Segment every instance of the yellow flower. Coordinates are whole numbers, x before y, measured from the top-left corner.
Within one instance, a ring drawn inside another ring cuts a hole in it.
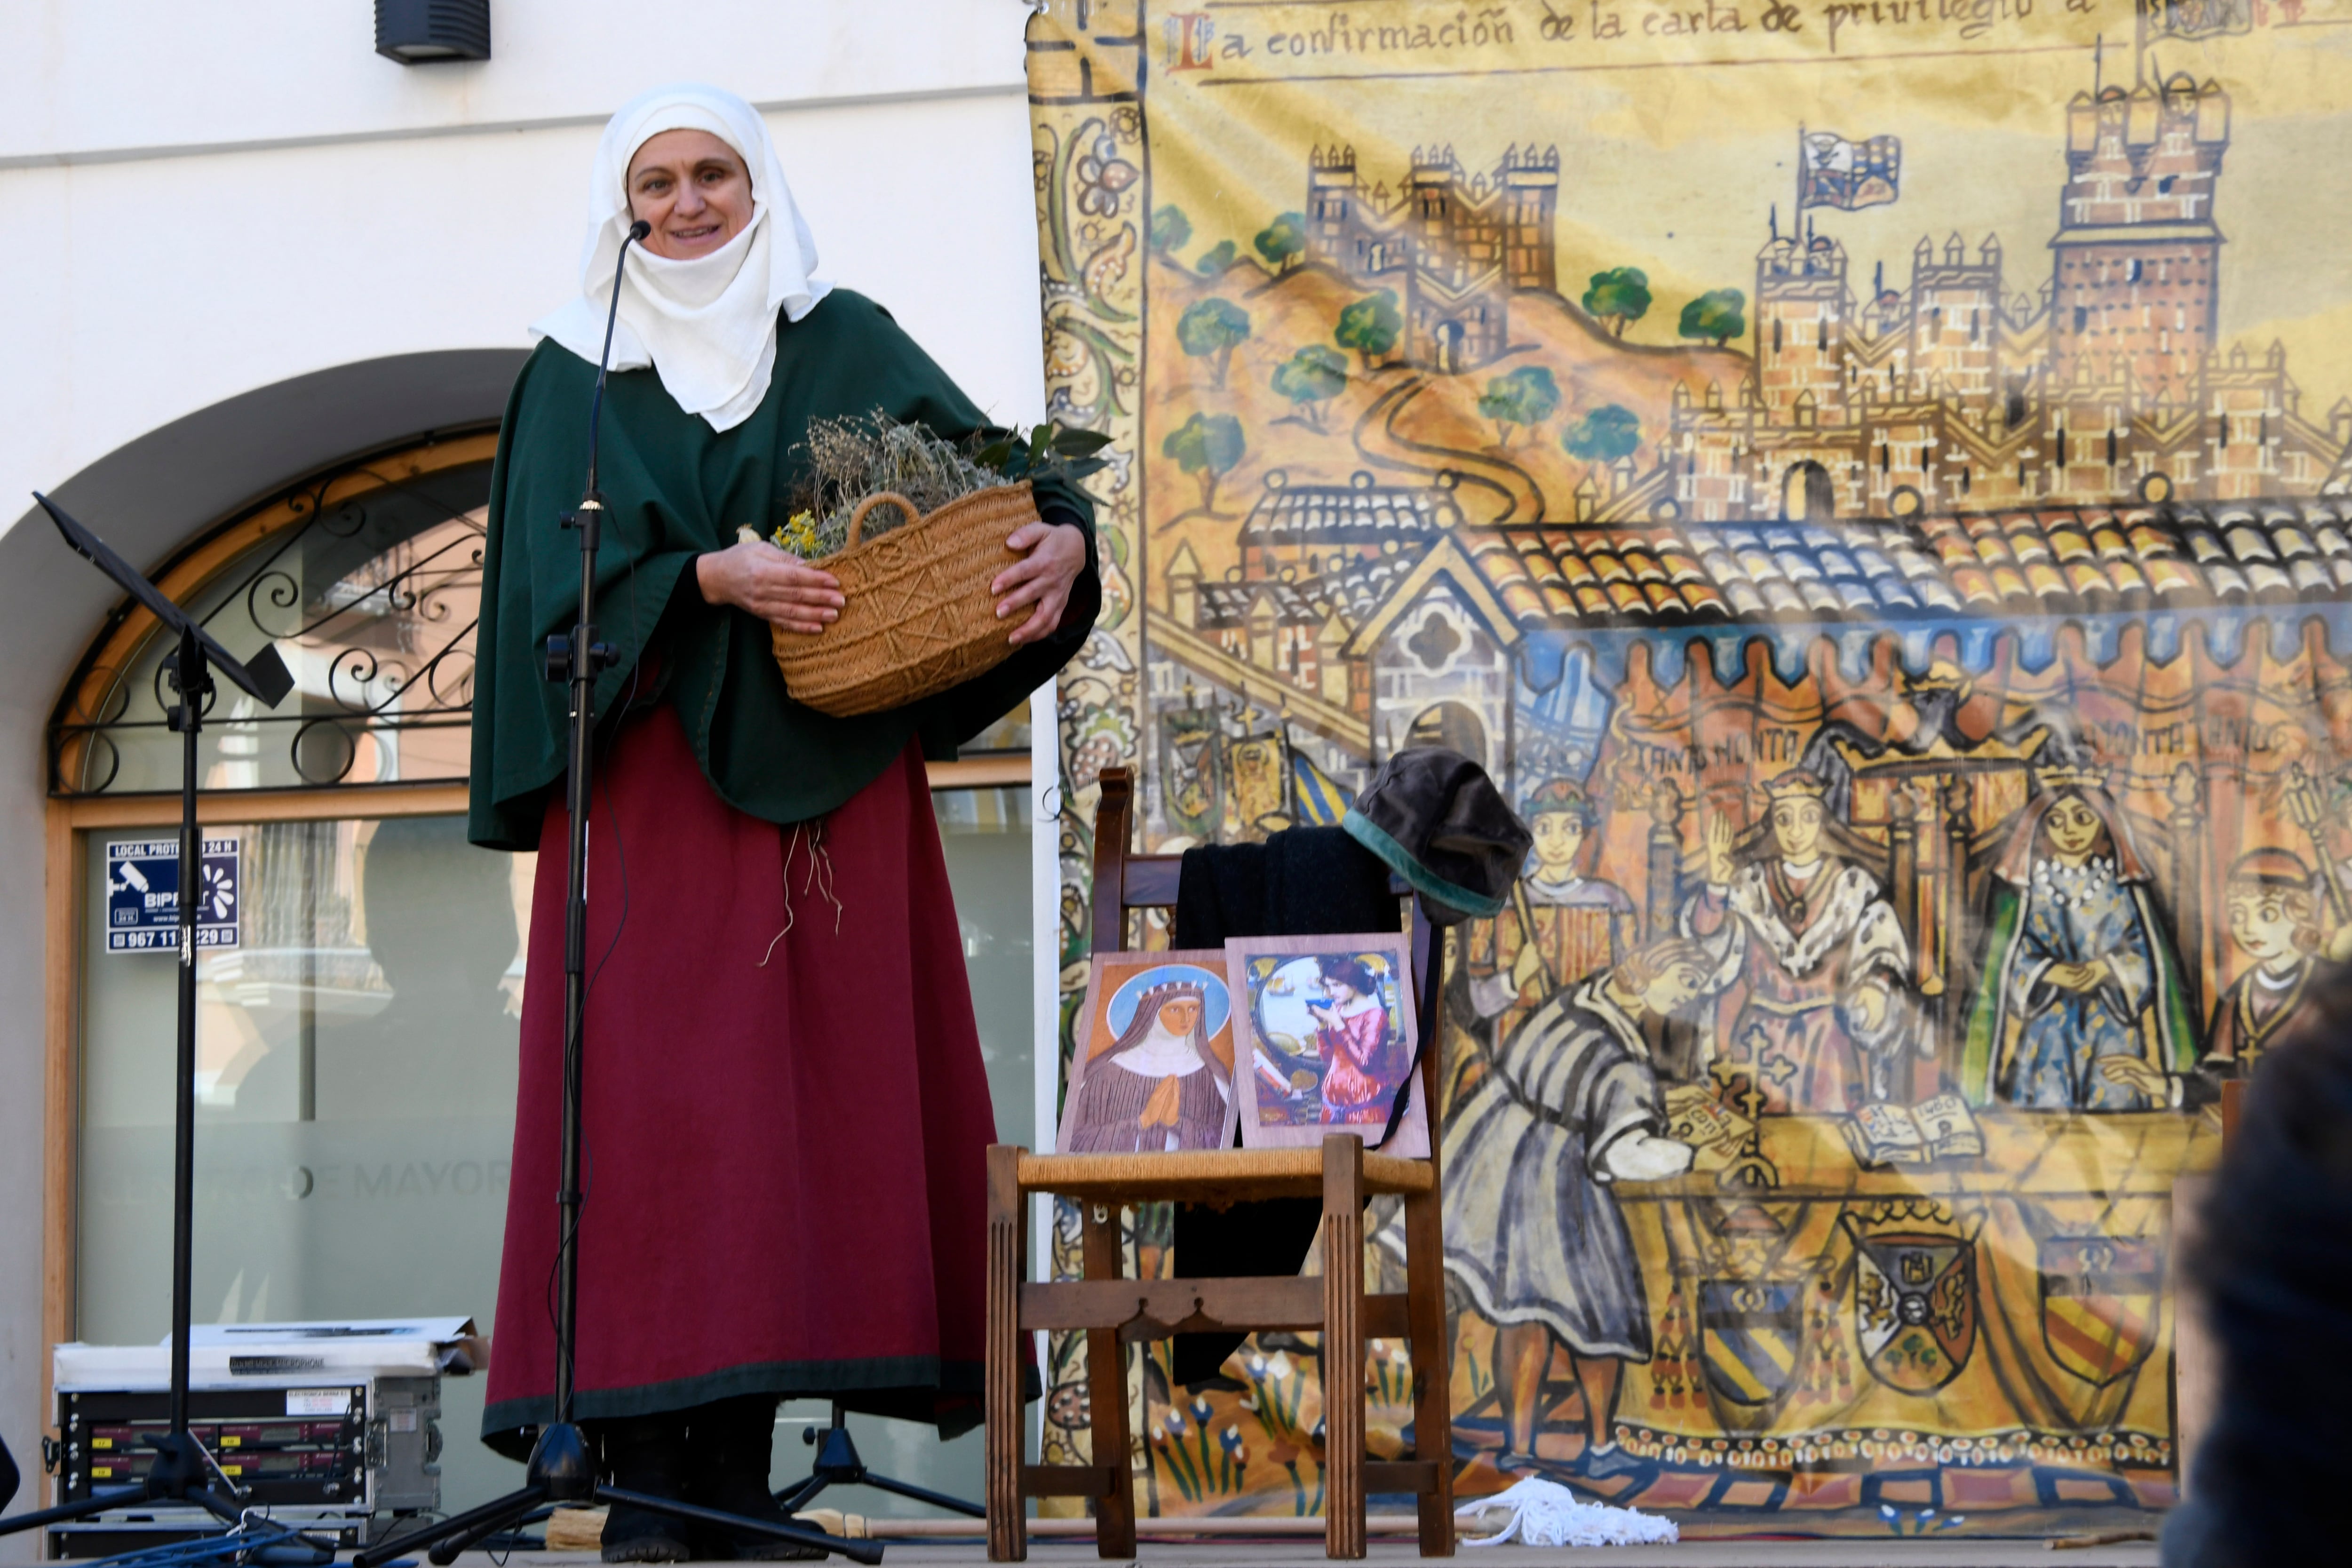
[[[813,511],[803,510],[793,515],[784,525],[775,530],[772,541],[780,548],[805,559],[814,556],[819,551],[819,542]]]

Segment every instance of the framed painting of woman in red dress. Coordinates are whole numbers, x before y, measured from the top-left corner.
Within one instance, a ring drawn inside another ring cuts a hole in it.
[[[1410,985],[1409,938],[1400,932],[1353,935],[1236,939],[1226,949],[1233,994],[1246,1020],[1247,1051],[1235,1074],[1244,1147],[1313,1146],[1331,1131],[1353,1131],[1388,1152],[1418,1156],[1427,1153],[1426,1120],[1416,1097],[1391,1137],[1383,1139],[1399,1090],[1412,1071],[1416,1025]]]

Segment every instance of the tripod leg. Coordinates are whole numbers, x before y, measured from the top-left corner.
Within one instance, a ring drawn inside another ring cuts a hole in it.
[[[596,1501],[621,1504],[725,1531],[767,1536],[772,1539],[835,1552],[865,1565],[881,1563],[884,1548],[877,1542],[836,1537],[813,1527],[782,1524],[731,1514],[670,1499],[598,1485],[594,1496]]]
[[[428,1560],[438,1568],[449,1568],[460,1554],[503,1531],[542,1520],[553,1511],[551,1508],[542,1504],[518,1518],[488,1521],[461,1537],[445,1537],[430,1548]]]
[[[92,1516],[112,1507],[145,1500],[145,1487],[134,1486],[108,1489],[87,1499],[19,1515],[0,1521],[0,1537]]]
[[[861,1478],[861,1484],[901,1496],[969,1517],[985,1519],[987,1510],[977,1504],[888,1478],[868,1472]]]
[[[367,1548],[352,1558],[352,1568],[379,1568],[419,1546],[470,1538],[478,1531],[487,1534],[535,1510],[549,1500],[544,1488],[530,1486],[471,1510]]]
[[[830,1483],[827,1478],[814,1475],[793,1486],[774,1494],[775,1502],[788,1513],[797,1511],[805,1507],[825,1489]]]

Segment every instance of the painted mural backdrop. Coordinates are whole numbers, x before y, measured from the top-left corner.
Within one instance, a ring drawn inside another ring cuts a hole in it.
[[[1106,764],[1137,767],[1151,851],[1329,822],[1391,751],[1436,742],[1481,758],[1530,821],[1537,845],[1514,905],[1454,941],[1442,1121],[1460,1490],[1473,1496],[1533,1472],[1711,1529],[1910,1533],[2100,1529],[2174,1498],[2171,1188],[2218,1152],[2218,1098],[2294,1020],[2316,957],[2352,947],[2352,276],[2334,219],[2352,196],[2347,0],[1579,0],[1144,5],[1051,0],[1033,23],[1030,59],[1050,395],[1057,418],[1108,431],[1107,613],[1061,685],[1066,982],[1083,983],[1092,784]],[[1157,1511],[1314,1511],[1321,1492],[1314,1338],[1264,1335],[1195,1388],[1138,1357],[1142,1501]],[[1374,1447],[1396,1447],[1412,1371],[1381,1345],[1370,1363]],[[1048,1446],[1083,1445],[1083,1373],[1066,1347],[1051,1367]],[[1165,1215],[1135,1216],[1138,1267],[1167,1267]]]

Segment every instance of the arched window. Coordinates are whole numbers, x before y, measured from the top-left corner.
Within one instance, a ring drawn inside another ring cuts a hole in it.
[[[486,434],[358,463],[305,485],[195,542],[163,569],[159,586],[194,609],[230,652],[246,656],[274,641],[296,679],[295,690],[274,712],[229,689],[204,731],[205,788],[216,791],[465,781],[473,664],[493,437]],[[51,794],[69,797],[177,790],[182,744],[164,724],[171,698],[162,668],[171,646],[142,610],[115,619],[89,648],[52,720],[49,749]]]
[[[1825,466],[1809,458],[1790,466],[1784,474],[1782,491],[1782,520],[1823,522],[1832,520],[1837,511],[1834,483]]]

